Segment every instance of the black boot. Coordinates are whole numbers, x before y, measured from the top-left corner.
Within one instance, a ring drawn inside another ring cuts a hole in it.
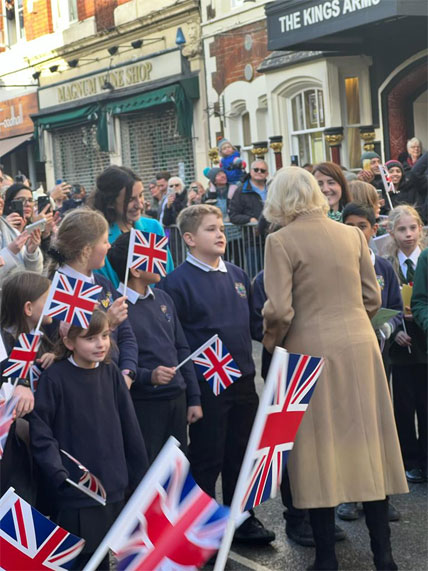
[[[335,552],[335,523],[334,508],[318,508],[309,510],[309,515],[314,537],[315,543],[316,554],[314,563],[308,568],[309,570],[330,571],[336,571],[338,568],[338,563]]]
[[[369,531],[371,547],[375,566],[378,571],[392,571],[399,570],[393,558],[390,540],[390,530],[388,518],[388,499],[378,501],[363,502],[363,506],[365,514],[366,524]]]

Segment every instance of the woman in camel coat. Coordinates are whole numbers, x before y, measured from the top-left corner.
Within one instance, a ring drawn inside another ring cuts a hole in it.
[[[391,553],[387,495],[408,492],[388,388],[377,340],[369,318],[380,308],[381,297],[366,241],[359,229],[346,226],[327,218],[328,205],[313,176],[302,168],[288,167],[278,171],[271,185],[264,212],[267,219],[284,227],[268,237],[266,245],[265,274],[265,288],[268,299],[264,307],[264,345],[271,353],[277,344],[289,351],[325,357],[325,366],[299,430],[288,460],[288,468],[294,505],[298,508],[309,508],[316,546],[316,557],[313,569],[338,569],[334,548],[334,507],[343,502],[363,501],[376,569],[397,569]]]

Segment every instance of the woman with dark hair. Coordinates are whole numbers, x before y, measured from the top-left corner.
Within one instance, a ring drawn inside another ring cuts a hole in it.
[[[323,162],[315,166],[312,173],[315,177],[319,185],[322,192],[328,200],[329,208],[328,217],[337,221],[341,221],[343,208],[351,199],[347,181],[340,166],[332,162]]]
[[[387,496],[408,491],[390,396],[378,342],[370,319],[381,306],[381,294],[366,240],[360,229],[332,222],[326,215],[328,207],[313,176],[303,169],[289,166],[277,172],[270,186],[264,211],[265,219],[282,227],[267,237],[264,281],[267,298],[263,311],[264,321],[264,346],[271,354],[276,346],[284,347],[288,352],[324,357],[325,364],[310,403],[301,423],[287,465],[294,507],[309,510],[315,543],[315,562],[309,569],[326,570],[339,569],[335,551],[335,506],[342,502],[362,501],[376,570],[392,571],[398,568],[392,556]]]
[[[128,232],[133,228],[141,231],[155,233],[164,237],[164,231],[160,223],[156,220],[143,216],[144,210],[144,188],[141,180],[129,167],[112,165],[103,171],[97,178],[95,193],[90,197],[89,205],[103,214],[109,225],[108,239],[111,244],[124,232]],[[117,275],[106,258],[104,267],[98,271],[104,275],[118,288],[119,282]],[[173,263],[169,250],[168,253],[167,272],[173,271]]]

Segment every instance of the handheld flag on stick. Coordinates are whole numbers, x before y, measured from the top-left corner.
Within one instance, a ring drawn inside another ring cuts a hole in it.
[[[164,277],[167,273],[166,269],[167,261],[167,252],[168,238],[155,233],[141,231],[131,228],[128,252],[127,265],[124,286],[124,293],[126,296],[126,292],[129,270],[132,269],[139,269],[147,272],[156,273]]]
[[[31,367],[35,361],[40,344],[42,334],[40,333],[29,334],[21,333],[10,355],[3,374],[4,377],[17,377],[26,379]]]
[[[290,354],[282,348],[276,347],[251,433],[232,501],[230,517],[217,558],[214,571],[223,571],[234,533],[233,522],[241,511],[251,508],[276,495],[289,452],[293,446],[296,434],[324,364],[322,358]]]
[[[380,172],[383,184],[389,204],[391,211],[393,208],[392,202],[390,196],[390,192],[396,193],[394,192],[396,192],[393,184],[390,178],[388,170],[385,166],[380,164],[379,167]]]
[[[177,440],[170,437],[129,501],[87,565],[84,571],[94,571],[109,547],[116,552],[118,559],[118,570],[125,571],[148,569],[162,571],[177,569],[184,571],[194,570],[202,566],[217,551],[229,514],[229,508],[219,505],[196,485],[189,471],[189,462],[179,448]]]
[[[64,450],[59,450],[81,469],[84,472],[77,483],[67,477],[66,481],[70,484],[89,496],[104,506],[106,505],[106,491],[98,478],[96,477],[84,466],[75,458]]]
[[[102,286],[97,285],[56,272],[53,279],[47,300],[43,309],[42,316],[47,315],[70,324],[76,325],[86,329],[89,325],[92,314],[97,304],[102,290]]]
[[[18,398],[12,395],[5,399],[0,393],[0,459],[2,458],[10,428],[13,422],[14,418],[14,413]]]
[[[15,493],[13,488],[9,488],[0,500],[0,569],[22,571],[31,569],[44,570],[60,570],[73,568],[73,562],[84,547],[84,540],[71,534],[54,523],[40,513]]]

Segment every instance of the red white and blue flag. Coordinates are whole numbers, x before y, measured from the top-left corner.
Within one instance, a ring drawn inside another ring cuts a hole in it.
[[[323,358],[297,354],[289,354],[288,366],[284,363],[276,372],[277,377],[270,400],[271,404],[267,406],[264,424],[254,456],[254,460],[243,502],[243,509],[248,510],[275,496],[281,482],[283,472],[289,452],[293,447],[296,434],[311,397],[324,364]]]
[[[197,366],[209,384],[215,395],[217,396],[235,382],[242,374],[233,358],[219,337],[217,336],[210,344],[203,345],[200,352],[191,358]]]
[[[139,571],[146,570],[169,571],[175,570],[188,571],[202,567],[218,548],[229,516],[229,508],[220,505],[197,486],[189,471],[189,462],[179,448],[176,440],[171,437],[158,456],[112,527],[95,554],[86,567],[87,571],[94,570],[109,546],[115,552],[118,560],[117,567],[119,571]]]
[[[12,395],[11,397],[6,400],[0,397],[0,459],[2,458],[10,428],[13,422],[14,418],[14,412],[16,405],[18,401],[18,398]]]
[[[106,504],[106,499],[107,495],[104,487],[98,478],[95,476],[83,465],[74,457],[63,449],[60,451],[73,462],[83,473],[79,479],[79,483],[73,483],[84,493],[85,493],[100,503],[104,505]],[[69,483],[71,483],[68,479]]]
[[[39,333],[34,334],[28,333],[29,334],[22,333],[19,337],[9,357],[3,372],[3,377],[17,377],[25,379],[27,376],[36,358],[41,339],[41,334]]]
[[[33,394],[36,392],[38,385],[39,380],[41,375],[43,371],[42,370],[38,365],[34,364],[33,364],[30,369],[30,386],[33,393]]]
[[[98,303],[99,297],[102,291],[102,287],[86,281],[67,276],[57,271],[53,278],[48,298],[44,307],[43,314],[70,324],[79,326],[86,329],[89,325],[94,310]]]
[[[132,229],[130,235],[130,240],[128,254],[127,269],[137,269],[148,272],[160,274],[162,276],[166,276],[167,254],[168,238],[157,234],[138,230]]]
[[[32,506],[15,494],[13,488],[9,489],[0,500],[0,568],[7,571],[54,570],[71,569],[74,560],[84,547],[84,540],[71,534],[51,521],[36,510]]]

